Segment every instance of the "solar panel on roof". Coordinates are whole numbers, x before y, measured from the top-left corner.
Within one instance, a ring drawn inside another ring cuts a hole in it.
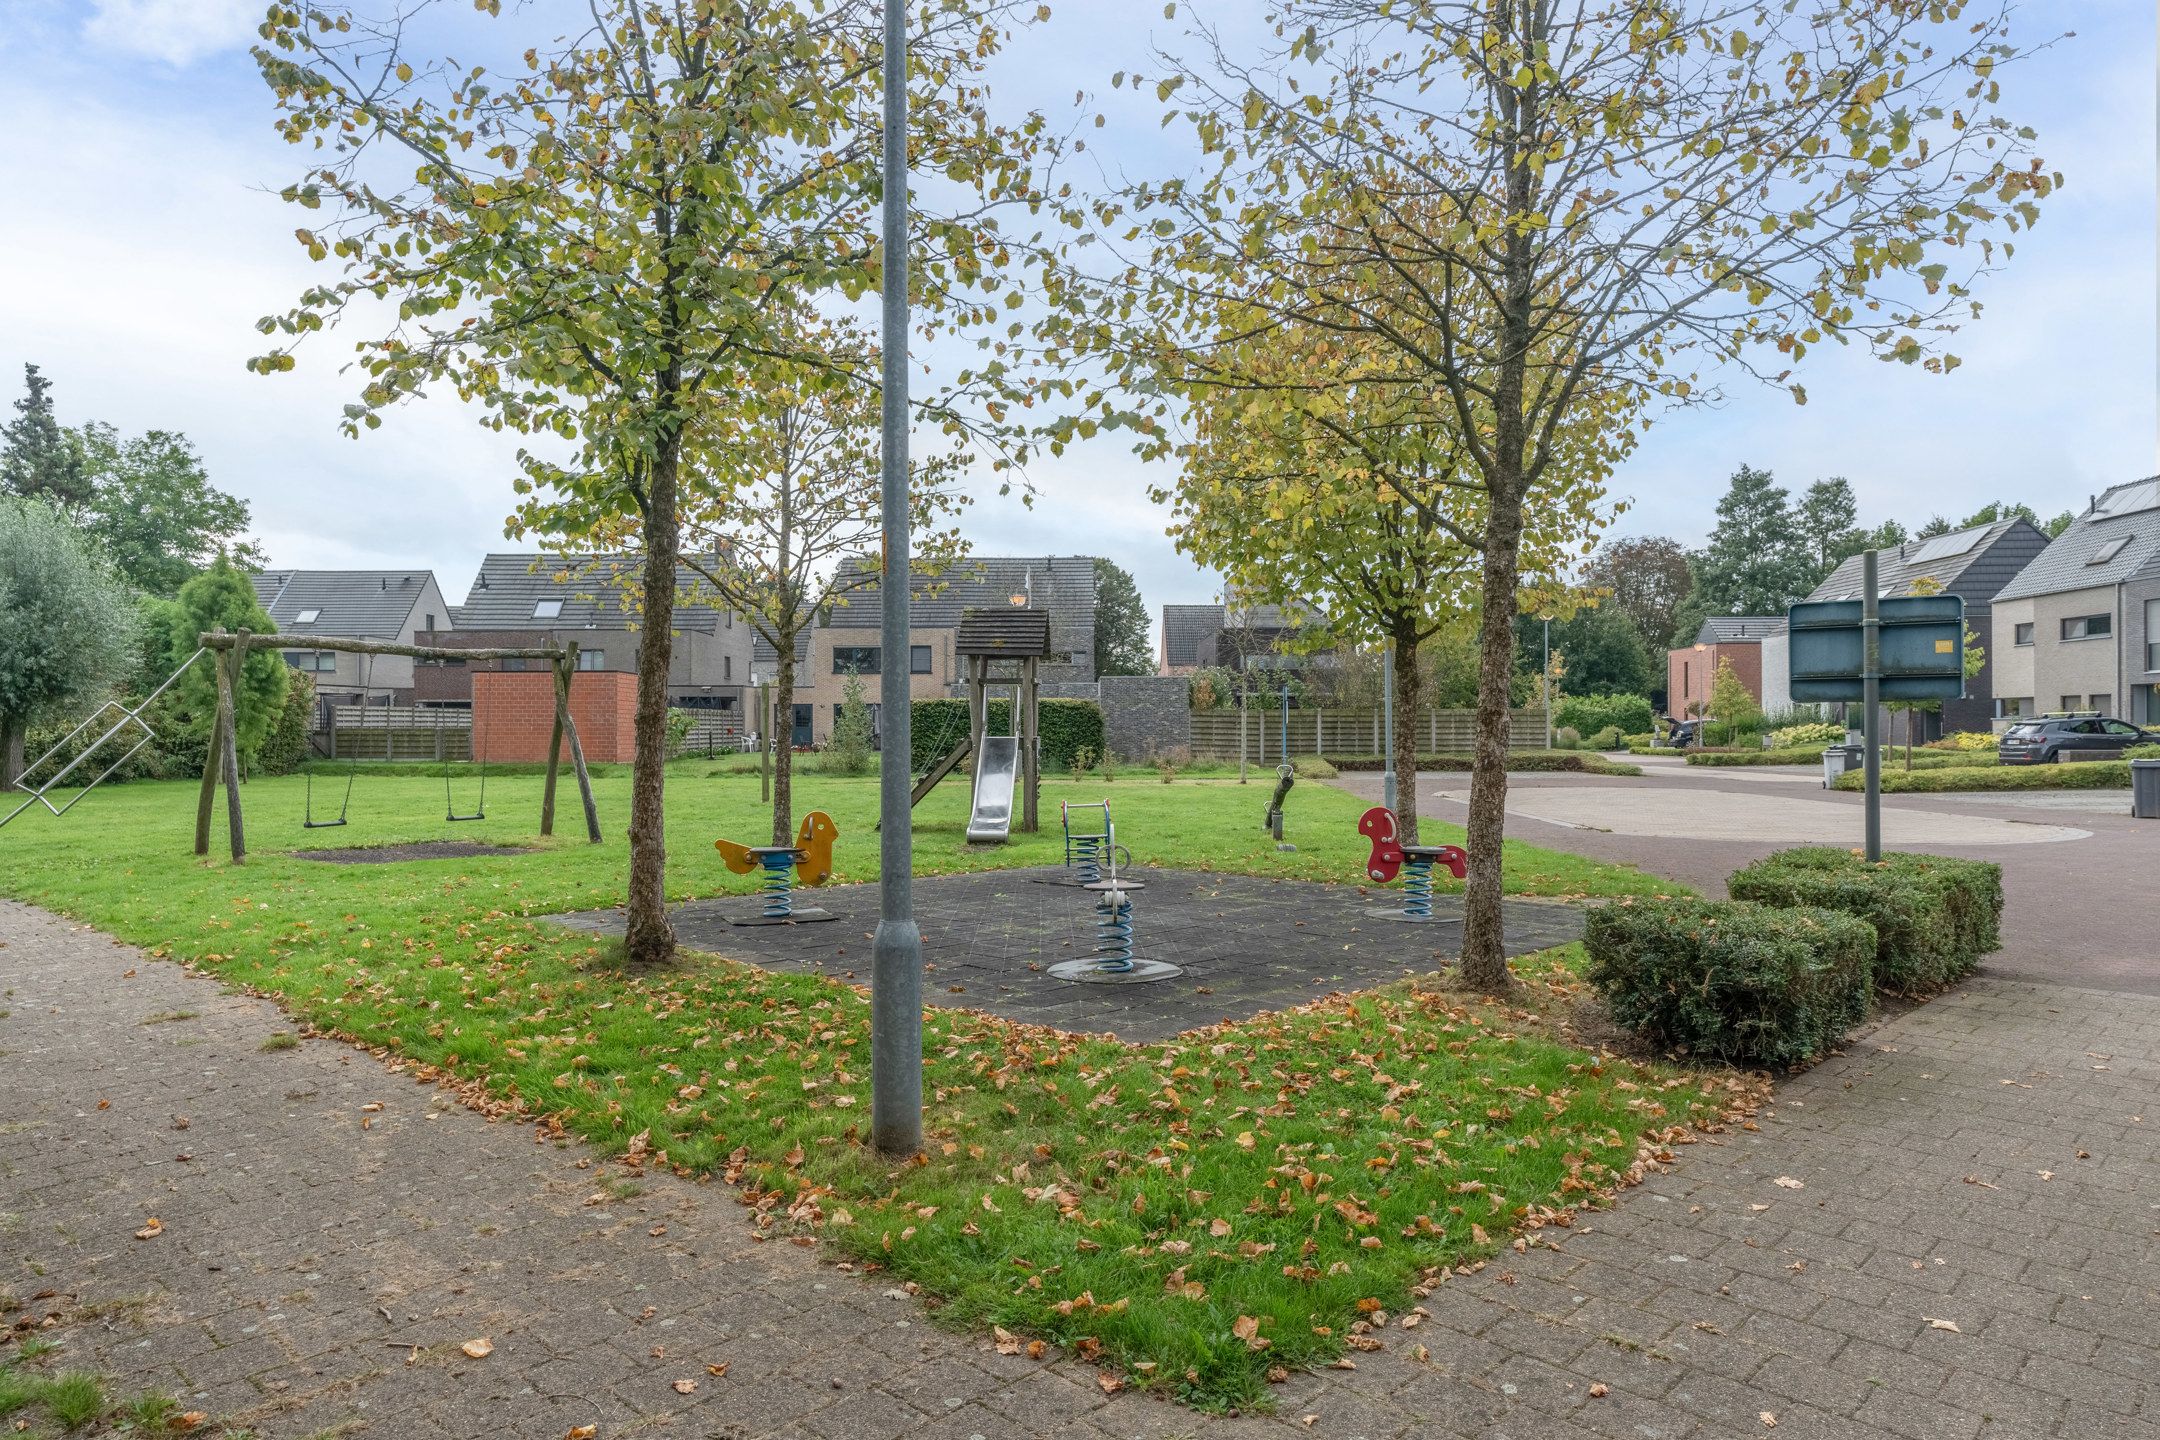
[[[2111,516],[2127,514],[2160,507],[2160,478],[2127,487],[2111,497],[2102,505],[2097,513]]]
[[[1926,541],[1909,558],[1909,563],[1931,563],[1966,554],[1975,546],[1988,527],[1982,526],[1968,530],[1937,536]]]

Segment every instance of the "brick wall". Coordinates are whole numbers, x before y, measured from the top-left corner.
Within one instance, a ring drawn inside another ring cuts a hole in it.
[[[1100,703],[1104,714],[1106,743],[1114,755],[1122,759],[1138,760],[1157,755],[1191,754],[1193,737],[1188,681],[1181,677],[1139,676],[1104,676],[1100,681]]]
[[[553,675],[549,672],[478,671],[473,673],[473,755],[502,763],[546,761],[554,714]],[[572,677],[570,707],[588,763],[629,763],[633,758],[636,675],[620,671],[580,672]]]
[[[1730,663],[1737,678],[1759,705],[1762,700],[1762,662],[1760,642],[1750,641],[1724,644],[1699,644],[1668,651],[1668,714],[1682,718],[1698,713],[1708,714],[1715,671],[1721,659]]]

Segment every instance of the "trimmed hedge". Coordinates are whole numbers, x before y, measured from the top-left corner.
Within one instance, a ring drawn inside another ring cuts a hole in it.
[[[1730,1063],[1782,1068],[1813,1059],[1839,1042],[1869,1012],[1876,935],[1868,923],[1837,911],[1700,900],[1622,901],[1592,909],[1586,921],[1587,979],[1604,997],[1615,1020],[1660,1046]]]
[[[1104,723],[1099,704],[1085,700],[1046,698],[1039,702],[1041,761],[1046,769],[1064,769],[1083,745],[1099,758],[1104,750]],[[969,710],[965,699],[947,698],[912,702],[911,770],[917,774],[928,768],[969,734]],[[992,698],[988,704],[988,733],[1010,734],[1011,700]]]
[[[1925,793],[2078,789],[2129,789],[2130,768],[2127,760],[2044,765],[1962,764],[1921,769],[1908,773],[1885,764],[1880,778],[1883,793]],[[1842,791],[1863,791],[1865,777],[1857,769],[1839,777],[1832,787]]]
[[[1686,763],[1703,766],[1819,765],[1826,744],[1756,751],[1690,751]],[[1994,753],[1974,751],[1932,751],[1916,749],[1910,758],[1913,771],[1991,767],[1999,763]],[[1906,761],[1902,748],[1885,746],[1882,765],[1886,779],[1893,766],[1903,773]]]
[[[1510,752],[1506,769],[1512,772],[1556,772],[1561,771],[1628,776],[1641,775],[1641,767],[1608,758],[1594,751],[1527,750]],[[1420,770],[1466,772],[1472,769],[1472,757],[1464,754],[1419,754],[1416,764]],[[1387,766],[1382,757],[1375,755],[1340,755],[1331,753],[1325,758],[1340,771],[1383,771]]]
[[[1969,974],[1982,956],[1998,948],[2003,896],[2000,867],[1988,862],[1909,853],[1892,853],[1873,866],[1851,851],[1824,847],[1804,847],[1778,852],[1731,875],[1727,887],[1735,899],[1783,907],[1814,907],[1839,911],[1867,921],[1876,931],[1875,984],[1886,993],[1915,996],[1936,992]]]

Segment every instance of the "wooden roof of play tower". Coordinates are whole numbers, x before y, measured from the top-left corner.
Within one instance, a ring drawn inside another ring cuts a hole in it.
[[[1049,611],[1030,607],[1012,606],[969,610],[962,617],[956,629],[956,652],[959,656],[1019,659],[1048,657],[1051,653],[1051,632]]]

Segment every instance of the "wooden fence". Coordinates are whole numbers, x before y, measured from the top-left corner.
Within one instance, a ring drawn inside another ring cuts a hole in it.
[[[426,707],[325,706],[328,723],[320,726],[310,738],[313,753],[323,758],[346,760],[463,761],[472,759],[472,716],[470,710]]]
[[[1192,747],[1195,758],[1232,761],[1240,757],[1242,728],[1244,757],[1251,763],[1279,763],[1284,722],[1280,709],[1244,711],[1221,709],[1191,712]],[[1288,741],[1291,754],[1379,755],[1382,748],[1383,727],[1381,711],[1292,709],[1288,719]],[[1419,719],[1416,749],[1421,753],[1469,753],[1475,741],[1475,712],[1451,709],[1429,711]],[[1525,709],[1512,712],[1511,749],[1526,750],[1544,747],[1543,709]]]

